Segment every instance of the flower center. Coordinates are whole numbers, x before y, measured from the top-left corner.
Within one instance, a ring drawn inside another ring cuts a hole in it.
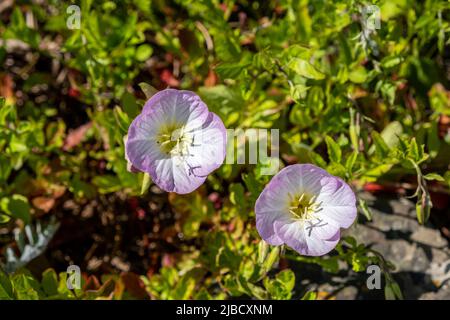
[[[296,219],[303,220],[308,220],[314,217],[315,213],[316,213],[322,210],[321,206],[322,202],[316,202],[316,196],[311,196],[303,192],[299,197],[292,201],[289,207],[289,211]]]
[[[193,144],[193,135],[186,132],[183,126],[179,126],[174,124],[175,125],[168,125],[161,128],[156,140],[157,144],[159,145],[162,152],[168,155],[175,156],[189,156],[189,146]]]

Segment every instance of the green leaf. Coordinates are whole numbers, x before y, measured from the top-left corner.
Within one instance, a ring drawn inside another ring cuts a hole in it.
[[[379,177],[388,172],[392,168],[393,164],[382,164],[366,171],[363,176],[362,179],[363,182],[371,182],[376,181]]]
[[[302,300],[316,300],[317,298],[317,292],[313,291],[310,291],[306,293],[305,294],[301,299]]]
[[[311,79],[317,80],[321,80],[325,78],[325,75],[321,72],[317,70],[314,66],[307,61],[303,59],[297,58],[293,58],[288,64],[288,68],[297,74],[304,77]]]
[[[148,173],[144,173],[141,188],[140,195],[144,195],[147,191],[150,186],[151,182],[151,178],[149,174]]]
[[[419,162],[420,161],[422,157],[421,155],[421,151],[419,147],[415,138],[413,138],[410,143],[409,147],[408,154],[415,162]]]
[[[258,262],[259,264],[263,264],[267,257],[269,252],[270,247],[264,240],[260,240],[259,244],[258,245]]]
[[[398,144],[399,140],[399,136],[403,133],[403,129],[402,124],[398,121],[394,121],[390,123],[382,130],[381,134],[381,137],[389,148],[393,148]]]
[[[424,179],[429,180],[434,180],[442,182],[445,182],[445,180],[441,175],[434,173],[430,173],[423,176]]]
[[[403,297],[400,287],[397,282],[392,281],[391,283],[391,287],[394,294],[397,299],[403,299]]]
[[[117,176],[110,174],[107,175],[97,176],[92,179],[92,183],[96,186],[97,186],[99,192],[104,194],[114,192],[119,190],[122,188],[121,185],[119,178]]]
[[[403,57],[395,55],[396,56],[388,56],[382,59],[381,62],[381,66],[386,69],[392,68],[396,66],[402,62],[403,61]]]
[[[396,282],[391,279],[386,281],[387,282],[384,289],[385,294],[385,298],[386,300],[390,300],[403,299],[403,296],[401,290],[399,286]]]
[[[121,108],[118,106],[117,105],[114,109],[114,114],[119,127],[121,129],[122,133],[122,134],[126,134],[128,130],[128,128],[131,123],[131,121],[127,114],[123,112]]]
[[[0,206],[1,210],[12,217],[17,219],[21,219],[24,223],[29,224],[31,219],[30,212],[30,207],[27,198],[19,194],[15,194],[10,197],[5,197],[0,200]]]
[[[372,213],[367,204],[363,199],[358,199],[359,206],[361,210],[361,211],[365,217],[366,217],[368,221],[371,221],[372,219]]]
[[[361,66],[358,66],[351,71],[348,76],[349,76],[350,81],[351,81],[358,84],[363,83],[366,81],[367,77],[367,72],[365,68]]]
[[[428,152],[432,158],[436,157],[438,154],[440,149],[441,143],[439,136],[439,132],[438,125],[439,127],[438,121],[433,121],[429,130],[427,134],[427,142],[426,144]]]
[[[11,300],[15,299],[15,297],[13,291],[13,287],[11,282],[7,274],[5,274],[1,269],[0,272],[0,300]]]
[[[385,299],[388,300],[396,300],[395,298],[395,294],[391,286],[387,285],[386,285],[384,289]]]
[[[374,142],[377,153],[377,154],[380,158],[385,159],[389,154],[390,150],[388,146],[378,132],[374,131],[372,131],[371,136],[372,134],[373,142]]]
[[[153,51],[152,47],[150,45],[146,44],[143,44],[139,46],[136,51],[136,59],[139,61],[145,61],[152,55]]]
[[[219,76],[223,79],[234,79],[238,77],[246,67],[247,67],[251,64],[251,60],[247,59],[242,59],[241,61],[235,62],[224,62],[218,65],[215,69],[215,70]]]
[[[39,300],[40,295],[40,291],[39,284],[31,275],[25,274],[15,274],[12,279],[13,286],[17,296],[17,300]]]
[[[130,119],[134,119],[139,113],[139,109],[135,96],[129,92],[126,91],[122,96],[121,99],[121,105],[123,109],[123,110]],[[128,122],[128,125],[125,124],[126,130],[128,130],[128,127],[131,122],[130,120],[124,119],[124,122]]]
[[[9,222],[11,219],[12,218],[8,215],[4,213],[0,212],[0,224],[4,224]]]
[[[195,289],[196,283],[195,279],[190,277],[189,278],[189,274],[185,274],[178,282],[175,288],[174,289],[174,293],[173,298],[177,300],[185,300],[190,298],[193,294]]]
[[[263,269],[267,272],[267,271],[271,270],[272,267],[274,263],[275,263],[279,256],[280,250],[278,246],[273,248],[272,248],[266,260],[263,265]]]
[[[295,275],[293,271],[289,269],[286,269],[280,272],[276,275],[276,279],[282,283],[287,291],[291,292],[293,289],[295,285]]]
[[[418,222],[422,225],[426,223],[430,215],[432,204],[431,199],[429,194],[425,189],[425,192],[421,192],[421,193],[418,200],[416,204],[416,211]]]
[[[346,160],[345,167],[349,174],[351,174],[353,170],[352,170],[356,161],[358,156],[358,152],[357,151],[353,151],[350,155]]]
[[[329,157],[331,161],[331,162],[340,163],[342,154],[340,147],[330,136],[326,136],[325,139],[325,140],[327,147]]]
[[[45,270],[42,276],[42,287],[45,293],[49,296],[57,295],[58,293],[58,285],[59,285],[57,276],[56,272],[52,269],[48,269],[46,270]]]
[[[152,86],[146,83],[142,83],[144,82],[140,83],[139,82],[139,86],[144,93],[147,99],[150,99],[154,94],[158,92],[159,91]]]
[[[296,101],[301,100],[306,98],[306,95],[310,87],[302,84],[296,84],[290,86],[290,95],[294,101]]]

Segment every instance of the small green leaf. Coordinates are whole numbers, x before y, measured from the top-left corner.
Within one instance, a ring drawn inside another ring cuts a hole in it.
[[[10,221],[11,219],[11,217],[5,213],[0,212],[0,224],[4,224]]]
[[[390,300],[403,299],[403,296],[401,290],[399,286],[394,280],[391,279],[386,281],[387,282],[384,289],[385,293],[385,298],[386,300]]]
[[[351,81],[358,84],[363,83],[366,81],[367,77],[367,71],[364,67],[360,66],[358,66],[351,71],[348,76],[349,76],[350,81]]]
[[[397,282],[392,281],[391,286],[393,292],[397,299],[403,299],[403,297],[400,287]]]
[[[0,271],[0,300],[13,300],[15,297],[13,291],[13,289],[12,284],[7,274],[5,274],[1,269]]]
[[[137,116],[139,112],[139,108],[135,97],[132,93],[126,91],[122,96],[121,99],[121,105],[124,111],[120,110],[123,112],[130,118],[132,119]],[[130,120],[123,119],[127,121],[124,122],[128,122],[128,125],[125,125],[127,131],[129,126]]]
[[[307,61],[303,59],[297,58],[293,58],[288,64],[288,68],[293,71],[297,74],[304,77],[311,79],[320,80],[325,78],[325,75],[321,72],[317,70],[314,66]]]
[[[261,264],[265,261],[268,255],[270,247],[264,240],[261,240],[258,245],[258,263]]]
[[[395,294],[392,288],[390,287],[392,286],[386,285],[384,289],[385,299],[388,300],[396,300],[395,298]]]
[[[56,272],[52,269],[48,269],[46,270],[45,270],[42,276],[42,286],[45,293],[49,296],[57,295],[58,293],[58,280]]]
[[[26,274],[17,274],[13,276],[12,281],[14,289],[14,292],[16,292],[17,298],[19,300],[39,300],[40,294],[41,292],[39,287],[40,287],[39,283],[30,275]]]
[[[127,114],[123,112],[121,108],[118,106],[117,105],[114,109],[114,114],[119,127],[124,135],[128,130],[128,128],[131,123],[131,121]]]
[[[410,143],[408,151],[408,154],[415,162],[420,163],[423,157],[423,151],[422,147],[419,147],[417,143],[416,138],[413,138]]]
[[[10,197],[5,197],[0,200],[0,206],[1,210],[10,216],[17,219],[21,219],[24,223],[28,224],[31,220],[30,211],[30,207],[27,198],[22,195],[15,194]]]
[[[313,291],[310,291],[306,293],[301,299],[302,300],[316,300],[317,298],[317,292]]]
[[[250,65],[251,63],[252,62],[247,59],[243,59],[242,61],[234,62],[224,62],[218,65],[215,69],[215,70],[219,76],[223,79],[234,79],[238,77],[246,67]]]
[[[347,170],[350,175],[351,173],[358,156],[358,152],[357,151],[353,151],[350,155],[346,160],[345,167]]]
[[[295,285],[295,275],[293,271],[289,269],[286,269],[280,272],[276,275],[276,279],[282,283],[287,291],[290,292],[292,291]]]
[[[245,204],[244,191],[244,187],[239,183],[234,183],[229,186],[230,195],[230,199],[231,203],[240,207]]]
[[[272,249],[268,256],[263,265],[263,267],[266,272],[270,270],[277,259],[278,259],[280,250],[278,246],[273,248]]]
[[[150,99],[154,94],[158,92],[159,91],[152,86],[146,83],[142,82],[143,83],[139,83],[139,86],[144,93],[147,99]]]
[[[422,192],[416,204],[416,211],[418,222],[422,225],[426,223],[430,215],[432,204],[430,196],[427,192]]]
[[[386,69],[388,69],[396,66],[402,62],[403,61],[403,57],[394,55],[396,56],[388,56],[382,59],[381,62],[381,66]]]
[[[379,134],[389,148],[393,148],[398,145],[399,140],[399,136],[403,133],[403,129],[402,124],[398,121],[394,121],[390,123],[382,130],[383,131]]]
[[[149,187],[150,187],[151,181],[150,175],[148,173],[144,173],[143,178],[141,189],[140,195],[141,195],[145,194]]]
[[[424,179],[429,180],[434,180],[442,182],[445,182],[445,180],[441,175],[434,173],[429,173],[424,176],[423,175]]]
[[[143,44],[139,46],[136,51],[136,59],[139,61],[145,61],[152,55],[153,51],[152,47],[150,45],[146,44]]]
[[[372,134],[373,141],[375,145],[376,150],[379,157],[383,159],[387,157],[390,151],[389,147],[388,146],[378,132],[374,131],[372,131],[371,136]]]
[[[368,221],[371,221],[372,219],[372,213],[367,204],[363,199],[358,199],[359,206],[361,210],[361,211],[365,217],[366,217]]]

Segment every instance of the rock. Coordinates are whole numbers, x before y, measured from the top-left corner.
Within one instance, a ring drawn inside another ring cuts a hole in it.
[[[413,233],[411,236],[411,240],[436,248],[444,248],[448,246],[448,241],[443,238],[438,230],[428,228],[423,226],[419,226]]]
[[[450,281],[450,259],[449,259],[441,263],[438,263],[434,261],[431,263],[430,267],[427,271],[427,275],[428,273],[430,275],[432,280],[435,285],[439,287],[446,283]]]
[[[414,243],[412,244],[405,240],[401,239],[399,240],[392,240],[380,243],[375,244],[373,248],[381,253],[384,257],[386,259],[392,262],[396,267],[396,272],[402,271],[419,272],[424,272],[428,269],[430,262],[423,248],[418,246]]]
[[[355,226],[348,230],[343,231],[343,236],[352,236],[356,239],[358,243],[362,243],[366,245],[369,245],[381,242],[386,240],[385,239],[384,233],[375,229],[362,224],[356,224]]]
[[[450,300],[450,283],[447,282],[444,286],[437,291],[435,292],[428,292],[423,294],[418,298],[421,300]]]
[[[358,290],[356,287],[352,286],[348,286],[339,291],[336,295],[336,299],[339,300],[355,300],[358,294]]]
[[[373,221],[369,225],[380,230],[381,231],[386,232],[393,231],[397,231],[405,233],[412,233],[417,229],[418,225],[417,221],[412,219],[411,218],[393,214],[384,213],[376,209],[371,209],[373,214]]]
[[[407,217],[416,218],[416,215],[415,206],[413,202],[409,200],[404,198],[399,198],[401,199],[397,199],[389,200],[388,202],[391,207],[393,213],[397,215],[401,215]]]
[[[430,223],[424,226],[418,224],[416,217],[415,204],[411,200],[404,198],[394,198],[386,196],[376,197],[370,194],[363,193],[358,196],[365,200],[373,214],[372,221],[367,221],[361,217],[362,223],[356,223],[349,229],[343,231],[343,236],[353,236],[360,243],[371,246],[375,250],[381,253],[385,259],[396,265],[396,270],[392,272],[393,277],[399,283],[405,299],[450,299],[450,256],[449,241]],[[335,294],[337,299],[353,299],[357,298],[382,299],[384,295],[380,290],[367,290],[364,285],[355,287],[353,284]],[[359,274],[360,278],[360,283],[364,282],[363,275]]]

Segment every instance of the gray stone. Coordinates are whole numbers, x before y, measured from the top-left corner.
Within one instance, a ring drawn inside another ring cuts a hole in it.
[[[399,240],[392,240],[380,243],[375,244],[373,248],[382,254],[384,258],[392,262],[396,267],[396,272],[402,271],[417,272],[424,272],[429,268],[430,263],[425,252],[423,248],[417,246],[417,244],[411,244],[405,240],[401,239]]]
[[[383,241],[385,241],[385,237],[383,233],[373,228],[371,228],[365,225],[359,224],[357,224],[347,231],[346,229],[343,233],[344,236],[352,236],[356,239],[358,243],[362,243],[366,245],[369,245],[382,242]]]
[[[415,205],[411,200],[404,198],[399,198],[401,199],[397,199],[389,200],[389,202],[388,202],[392,209],[392,212],[395,214],[409,217],[414,218],[416,217],[415,206]]]
[[[418,298],[421,300],[450,300],[450,283],[447,283],[447,284],[440,288],[438,291],[434,292],[428,292],[423,294]]]
[[[410,218],[398,215],[392,214],[382,213],[376,209],[372,209],[373,215],[373,220],[370,225],[384,232],[393,231],[410,232],[414,232],[418,227],[417,221]]]
[[[411,240],[427,245],[431,247],[439,248],[443,248],[448,246],[448,241],[443,238],[438,230],[428,228],[423,226],[419,226],[413,233],[411,236]]]

